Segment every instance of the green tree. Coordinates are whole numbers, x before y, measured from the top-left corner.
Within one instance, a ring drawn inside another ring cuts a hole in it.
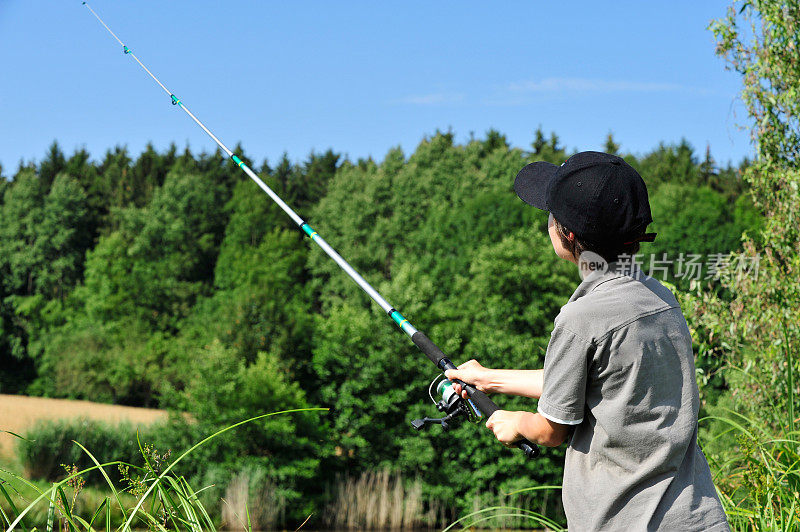
[[[181,327],[183,341],[202,345],[218,339],[247,363],[253,362],[260,351],[280,352],[288,367],[301,379],[305,381],[312,377],[309,369],[310,339],[308,331],[313,329],[311,296],[305,266],[307,255],[307,245],[298,229],[287,230],[279,223],[285,216],[276,205],[260,195],[253,194],[256,184],[246,181],[239,184],[228,208],[232,211],[215,269],[214,293],[194,307],[191,315]],[[192,368],[186,368],[184,374],[193,374]],[[313,390],[313,384],[307,381],[308,389]],[[174,382],[179,382],[180,375],[175,375]]]
[[[662,183],[674,183],[692,185],[699,183],[698,162],[691,145],[683,138],[677,145],[660,143],[659,147],[634,164],[637,169],[644,179],[650,191],[657,189]]]
[[[105,188],[96,165],[92,163],[90,155],[85,149],[79,149],[67,160],[64,171],[78,182],[82,188],[87,199],[88,220],[87,231],[87,238],[94,244],[107,217],[109,210]]]
[[[126,187],[129,192],[127,203],[137,207],[143,207],[148,203],[157,188],[163,185],[167,174],[175,161],[175,148],[174,144],[164,155],[159,154],[149,142],[145,149],[133,163],[127,176],[128,182]]]
[[[534,133],[534,141],[532,142],[533,154],[538,156],[542,151],[546,143],[545,135],[540,125]]]
[[[17,174],[13,183],[6,186],[0,206],[0,365],[0,388],[5,392],[17,392],[23,389],[34,376],[34,363],[27,355],[25,335],[17,317],[13,297],[21,293],[32,293],[34,285],[32,270],[41,263],[33,247],[36,238],[35,228],[40,219],[44,193],[41,182],[34,170],[22,168]]]
[[[25,347],[25,357],[38,362],[53,327],[62,323],[64,318],[62,311],[64,300],[82,279],[84,257],[90,245],[86,228],[87,223],[86,198],[80,186],[69,176],[62,173],[56,177],[44,202],[40,220],[35,229],[35,240],[32,247],[42,262],[30,264],[29,277],[33,279],[34,291],[19,291],[5,298],[13,314],[13,321],[18,339]]]
[[[2,282],[8,294],[31,295],[35,292],[37,273],[46,268],[44,243],[38,234],[43,220],[45,198],[48,190],[45,184],[33,171],[25,169],[16,175],[13,185],[5,191],[0,218],[0,267],[3,271]]]
[[[324,494],[324,486],[318,482],[321,463],[332,451],[332,446],[324,442],[325,426],[317,412],[280,416],[249,424],[215,439],[208,445],[197,450],[185,466],[201,477],[203,485],[219,485],[211,488],[218,496],[224,496],[222,489],[238,471],[249,468],[264,473],[277,486],[276,497],[285,499],[289,520],[299,522],[318,509],[319,498]],[[196,421],[192,423],[181,423],[180,431],[187,431],[194,440],[220,429],[251,417],[280,410],[304,408],[308,406],[304,392],[281,361],[282,357],[273,352],[260,352],[252,363],[244,363],[234,350],[226,349],[220,342],[214,342],[207,347],[195,350],[194,357],[200,369],[182,394],[182,406]]]
[[[800,275],[800,228],[797,221],[800,217],[800,174],[797,170],[800,141],[800,123],[797,118],[800,108],[800,74],[795,67],[795,51],[800,43],[796,13],[800,11],[800,4],[795,0],[782,4],[758,1],[732,5],[727,16],[713,23],[712,28],[717,38],[717,53],[726,58],[730,67],[744,77],[742,95],[752,121],[752,132],[758,151],[758,159],[744,172],[755,204],[764,214],[764,226],[757,239],[745,240],[745,260],[759,265],[758,275],[731,276],[726,285],[734,293],[734,301],[729,305],[711,299],[715,311],[697,317],[700,323],[720,322],[719,329],[712,329],[721,335],[732,364],[738,367],[753,365],[752,374],[740,382],[734,382],[734,395],[743,394],[748,398],[742,406],[773,423],[775,431],[786,428],[774,407],[779,404],[784,412],[798,412],[798,406],[794,402],[799,397],[796,379],[786,379],[787,371],[793,370],[797,375],[800,349],[800,285],[796,282]],[[765,379],[773,385],[750,390],[752,381]]]
[[[92,243],[88,225],[90,220],[86,195],[78,183],[71,177],[65,174],[59,174],[55,179],[44,202],[41,224],[39,228],[38,240],[44,241],[39,245],[43,250],[44,260],[47,265],[37,275],[37,290],[51,298],[55,297],[62,299],[82,280],[85,255]]]
[[[534,133],[535,138],[532,144],[533,151],[531,155],[533,156],[534,160],[542,160],[556,164],[561,164],[566,160],[567,155],[563,148],[559,146],[559,139],[555,132],[552,132],[549,140],[546,139],[543,131],[540,126]]]
[[[603,149],[607,153],[615,155],[619,153],[620,145],[614,140],[613,133],[609,132],[606,138]]]
[[[213,154],[202,153],[196,162],[195,173],[214,183],[218,202],[223,204],[230,200],[237,184],[249,179],[232,159],[224,155],[218,148]],[[252,162],[238,143],[234,148],[234,152],[251,168],[255,168]]]
[[[62,151],[55,140],[49,148],[46,157],[39,165],[38,170],[39,176],[43,183],[44,188],[48,190],[57,175],[65,169],[66,165],[66,160]]]
[[[742,96],[750,117],[752,138],[756,145],[760,157],[784,163],[795,163],[800,153],[800,117],[797,112],[800,105],[798,94],[798,73],[795,67],[797,50],[800,42],[796,17],[800,5],[797,0],[775,3],[763,0],[744,2],[735,1],[729,8],[726,16],[713,22],[710,27],[717,38],[717,54],[727,60],[727,67],[739,73],[743,77]]]
[[[67,174],[58,174],[47,193],[42,178],[30,171],[26,170],[17,176],[13,185],[6,190],[0,211],[0,269],[3,297],[1,307],[4,351],[21,365],[22,371],[12,371],[19,379],[13,388],[22,390],[31,377],[31,368],[40,351],[40,340],[45,337],[47,324],[56,317],[58,304],[80,281],[85,253],[90,244],[85,227],[87,219],[86,199],[80,186]],[[48,300],[57,300],[49,305]]]
[[[0,393],[20,393],[35,376],[35,365],[32,359],[28,357],[23,340],[23,332],[16,323],[15,309],[13,302],[5,290],[4,286],[0,282]]]
[[[715,181],[718,175],[718,172],[716,167],[716,163],[711,154],[710,144],[707,144],[705,152],[705,156],[699,167],[699,176],[703,183],[711,183]]]
[[[276,176],[285,183],[283,188],[288,202],[301,213],[310,206],[318,202],[320,198],[324,197],[330,180],[337,170],[341,156],[330,149],[320,154],[312,152],[304,163],[300,166],[289,166],[285,155],[276,171]]]
[[[167,176],[163,187],[156,190],[150,203],[143,208],[130,207],[117,211],[119,229],[102,238],[86,256],[85,283],[74,291],[67,302],[69,315],[63,324],[55,324],[47,334],[48,340],[42,347],[41,376],[35,388],[47,393],[143,405],[155,405],[162,386],[159,381],[168,352],[169,338],[176,333],[182,320],[188,316],[199,297],[210,292],[213,279],[213,270],[224,228],[225,207],[215,200],[215,184],[182,172],[172,172]]]
[[[742,234],[748,231],[756,232],[759,216],[745,196],[733,202],[708,186],[693,186],[667,182],[651,194],[650,204],[654,222],[648,229],[658,233],[657,241],[642,248],[643,262],[647,272],[651,265],[650,259],[661,261],[665,255],[672,265],[671,272],[681,274],[678,278],[670,277],[666,279],[685,289],[689,288],[691,278],[705,280],[708,270],[708,261],[715,255],[725,254],[741,249]],[[691,274],[686,276],[689,261],[701,264],[703,270],[697,275]],[[660,279],[663,272],[655,274]]]
[[[66,174],[59,174],[47,193],[42,179],[26,171],[6,193],[0,214],[2,221],[0,232],[0,250],[3,257],[0,261],[5,272],[3,282],[8,293],[25,296],[39,293],[50,297],[62,297],[77,284],[81,277],[84,256],[91,243],[88,237],[86,227],[88,220],[86,197],[78,183]]]
[[[482,142],[487,153],[499,149],[508,149],[509,145],[507,138],[497,130],[491,129],[486,133],[486,139]]]
[[[174,331],[182,317],[186,316],[197,298],[208,288],[213,277],[213,265],[217,255],[224,225],[224,206],[215,202],[214,184],[189,174],[173,172],[167,176],[164,186],[155,193],[149,205],[142,209],[130,208],[119,212],[120,229],[101,240],[87,257],[86,278],[86,309],[100,321],[116,321],[125,317],[135,316],[149,323],[158,330]]]
[[[490,365],[539,366],[554,315],[577,283],[558,263],[544,230],[547,218],[516,199],[512,189],[514,174],[529,160],[523,152],[501,147],[487,151],[484,141],[455,146],[451,134],[438,134],[422,142],[406,162],[400,150],[392,150],[380,164],[344,165],[332,180],[327,194],[314,211],[315,228],[331,242],[386,297],[458,362],[475,356]],[[320,382],[320,401],[335,408],[332,437],[342,453],[334,467],[350,471],[387,466],[421,477],[442,498],[457,506],[478,492],[555,480],[561,470],[558,461],[542,461],[537,473],[520,475],[522,456],[507,452],[478,427],[467,426],[448,436],[436,430],[421,434],[412,433],[407,424],[413,418],[431,414],[432,405],[421,400],[421,394],[437,370],[389,324],[376,325],[382,313],[325,257],[312,247],[309,256],[313,284],[319,286],[321,309],[313,339],[313,363]],[[463,464],[483,472],[481,480],[466,486],[456,480]],[[564,156],[553,138],[539,153],[557,160]],[[531,401],[508,402],[508,406],[533,409]]]
[[[101,179],[100,187],[105,209],[109,212],[115,208],[127,207],[134,193],[128,178],[132,161],[125,147],[118,146],[113,150],[108,150],[99,168],[99,175]]]

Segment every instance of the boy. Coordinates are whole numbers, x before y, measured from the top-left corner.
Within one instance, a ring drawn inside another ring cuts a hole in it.
[[[557,446],[568,440],[562,494],[569,530],[639,530],[712,531],[730,530],[715,490],[707,461],[697,443],[698,394],[690,333],[674,295],[653,278],[644,275],[629,258],[639,250],[639,241],[652,241],[656,234],[644,232],[652,221],[646,187],[639,174],[619,157],[597,152],[581,152],[559,166],[543,162],[530,163],[518,173],[513,187],[524,202],[549,212],[548,230],[556,255],[579,266],[583,280],[556,318],[542,370],[496,370],[483,367],[474,360],[446,373],[447,378],[457,378],[487,392],[506,393],[539,399],[537,413],[496,411],[485,424],[507,446],[522,437],[545,446]]]

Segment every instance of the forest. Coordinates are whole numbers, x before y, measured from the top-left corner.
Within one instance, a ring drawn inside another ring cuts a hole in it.
[[[415,432],[409,421],[436,413],[426,391],[437,372],[367,296],[222,154],[150,147],[137,155],[118,145],[101,156],[80,149],[67,155],[55,141],[42,159],[0,174],[0,392],[169,409],[171,417],[139,436],[161,452],[182,450],[218,429],[264,413],[312,406],[330,409],[265,419],[226,433],[184,460],[181,471],[215,507],[233,484],[245,482],[247,493],[269,493],[275,503],[264,523],[295,529],[311,513],[313,526],[346,525],[348,519],[331,510],[353,486],[389,486],[417,504],[416,526],[440,527],[474,509],[493,506],[516,490],[561,484],[564,448],[548,449],[534,462],[497,444],[483,425]],[[610,132],[603,150],[621,155],[646,179],[658,238],[639,252],[643,269],[666,282],[678,296],[693,334],[702,402],[701,439],[731,519],[751,522],[767,510],[792,517],[776,492],[797,493],[798,475],[774,473],[797,455],[797,446],[775,446],[781,437],[795,438],[798,300],[798,129],[785,112],[798,106],[765,83],[745,86],[743,95],[755,123],[757,158],[719,166],[709,146],[697,148],[683,140],[664,142],[645,154],[627,153]],[[517,170],[537,159],[560,164],[572,153],[556,135],[533,127],[529,147],[512,147],[498,130],[459,144],[448,130],[424,138],[411,154],[393,148],[380,159],[349,160],[333,149],[311,153],[305,160],[251,161],[239,146],[235,151],[403,314],[420,327],[457,363],[473,358],[490,367],[540,369],[555,315],[581,281],[575,268],[556,257],[546,233],[546,215],[521,203],[511,189]],[[83,437],[101,459],[138,460],[136,440],[117,428],[66,422],[39,427],[21,447],[29,472],[50,481],[63,477],[62,463],[90,464],[70,443]],[[748,10],[717,22],[718,53],[735,69],[785,87],[798,79],[773,80],[791,58],[768,46],[781,32],[767,34],[762,54],[744,54],[736,22]],[[557,488],[551,492],[525,492],[512,501],[563,523]],[[535,410],[535,401],[498,396],[501,408]],[[761,16],[781,29],[781,13],[759,3]],[[687,276],[686,261],[690,255],[699,268]]]
[[[550,451],[532,467],[471,425],[446,435],[436,430],[416,434],[409,420],[433,414],[425,389],[437,372],[358,287],[228,160],[221,155],[148,149],[133,159],[122,146],[109,151],[98,163],[80,149],[67,157],[55,142],[41,162],[20,167],[5,185],[1,209],[0,266],[3,281],[2,392],[84,399],[190,413],[194,423],[177,417],[154,438],[164,448],[179,448],[211,430],[266,412],[312,405],[332,408],[330,416],[308,415],[245,428],[198,456],[192,467],[199,482],[225,485],[245,468],[256,468],[285,498],[289,518],[297,519],[342,476],[384,470],[422,482],[423,492],[459,510],[459,502],[538,484],[559,484],[561,450]],[[555,256],[545,230],[546,216],[518,200],[512,189],[513,177],[526,162],[544,160],[560,164],[569,156],[555,135],[536,130],[529,150],[512,149],[498,131],[458,146],[449,132],[424,139],[411,155],[393,149],[381,160],[347,161],[335,152],[314,153],[297,165],[286,159],[258,166],[260,176],[294,207],[394,304],[429,333],[455,361],[476,358],[493,367],[540,368],[554,317],[579,282],[577,270]],[[700,158],[686,142],[660,146],[644,156],[625,155],[647,180],[659,238],[647,255],[712,254],[739,250],[742,233],[756,231],[762,220],[744,191],[742,173],[749,163],[718,169],[709,150]],[[465,485],[459,477],[463,467],[481,471],[481,479]],[[533,408],[519,399],[502,403],[507,408]],[[719,361],[710,356],[703,368],[712,373]],[[604,149],[619,150],[611,134]],[[689,285],[670,271],[669,281]]]

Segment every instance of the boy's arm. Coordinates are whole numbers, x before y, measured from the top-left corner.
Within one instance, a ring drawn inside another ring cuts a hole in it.
[[[487,428],[493,431],[498,440],[506,445],[511,445],[516,441],[523,437],[534,443],[550,447],[558,446],[565,442],[570,433],[572,426],[554,422],[537,413],[522,411],[509,411],[497,410],[489,419],[486,424]]]
[[[475,359],[460,365],[457,370],[448,370],[444,373],[448,379],[458,379],[464,382],[475,385],[478,389],[486,393],[500,393],[538,399],[542,393],[543,383],[543,370],[525,370],[493,369],[482,367]],[[460,385],[455,384],[454,388],[456,392],[463,395]]]
[[[454,370],[448,370],[444,373],[448,379],[458,379],[474,385],[480,390],[486,393],[502,393],[538,399],[542,395],[544,370],[522,370],[492,369],[483,367],[476,360],[470,360]],[[571,424],[565,424],[554,422],[538,413],[522,411],[510,411],[498,410],[487,420],[486,427],[493,431],[498,440],[507,445],[511,445],[516,441],[523,437],[534,443],[550,447],[558,446],[565,442],[573,428]],[[466,398],[466,392],[462,390],[460,385],[454,383],[454,390]]]
[[[541,396],[543,385],[543,370],[520,370],[498,369],[490,369],[487,373],[487,382],[485,386],[489,392],[515,395],[537,399]]]

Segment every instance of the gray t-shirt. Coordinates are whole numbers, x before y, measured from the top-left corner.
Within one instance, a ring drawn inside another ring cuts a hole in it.
[[[675,296],[658,281],[621,262],[611,264],[607,272],[597,271],[586,277],[557,317],[544,362],[544,386],[537,411],[551,421],[575,426],[566,454],[562,497],[570,531],[611,530],[654,530],[685,531],[730,530],[714,487],[707,461],[697,443],[699,401],[690,333]]]

